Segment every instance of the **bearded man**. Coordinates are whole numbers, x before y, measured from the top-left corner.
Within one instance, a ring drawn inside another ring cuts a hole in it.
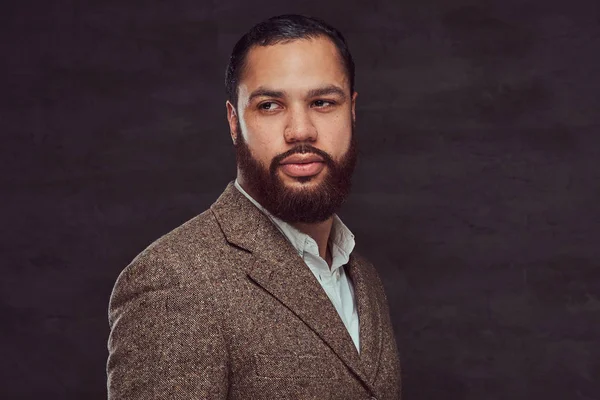
[[[156,241],[133,260],[118,277],[109,304],[110,339],[107,367],[109,399],[145,400],[150,399],[400,399],[400,367],[385,292],[374,266],[354,252],[354,236],[335,213],[349,193],[352,173],[356,163],[354,64],[343,35],[319,19],[296,15],[283,15],[266,20],[252,28],[234,47],[226,74],[228,122],[237,157],[237,177],[209,209]]]

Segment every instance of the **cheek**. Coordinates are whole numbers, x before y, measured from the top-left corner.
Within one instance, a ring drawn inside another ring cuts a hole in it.
[[[269,131],[267,127],[253,126],[248,126],[244,133],[244,137],[254,158],[261,162],[264,166],[268,167],[275,156],[282,152],[281,145],[278,140],[281,135],[276,135],[273,131],[272,133],[273,128]]]
[[[345,119],[341,119],[331,120],[327,126],[323,126],[323,130],[320,132],[329,132],[329,135],[321,134],[321,140],[325,150],[335,159],[340,159],[346,152],[350,145],[352,133],[352,122]]]

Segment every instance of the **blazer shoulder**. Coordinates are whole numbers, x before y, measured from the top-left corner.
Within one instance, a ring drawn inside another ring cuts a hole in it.
[[[377,269],[371,261],[354,250],[351,254],[351,260],[361,271],[366,280],[372,285],[377,288],[377,292],[384,298],[387,299],[385,287]]]
[[[214,251],[215,248],[226,244],[225,238],[213,214],[208,209],[202,213],[191,219],[155,240],[132,261],[137,262],[151,258],[158,258],[165,261],[169,260],[182,262],[189,258],[196,258],[207,252]]]
[[[203,279],[208,279],[211,274],[219,271],[214,261],[228,247],[224,236],[211,212],[207,210],[160,237],[138,254],[121,272],[114,287],[132,285],[164,287],[174,287],[197,283]],[[194,275],[194,280],[190,280],[190,274]]]
[[[352,262],[356,264],[362,271],[366,273],[369,277],[380,281],[379,275],[377,270],[372,262],[368,259],[356,251],[353,251],[350,257]]]
[[[365,265],[369,267],[369,268],[373,268],[373,264],[364,256],[360,254],[357,250],[353,250],[350,256],[354,261],[360,265]]]

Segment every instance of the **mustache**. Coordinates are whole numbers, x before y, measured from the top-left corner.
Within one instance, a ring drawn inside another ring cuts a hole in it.
[[[315,154],[319,156],[324,160],[325,164],[331,167],[335,165],[333,158],[329,154],[322,150],[318,149],[311,145],[303,143],[303,144],[298,145],[289,150],[274,157],[271,163],[270,169],[273,171],[279,166],[284,159],[294,154]]]

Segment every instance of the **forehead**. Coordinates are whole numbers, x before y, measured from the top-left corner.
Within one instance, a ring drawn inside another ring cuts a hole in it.
[[[328,85],[335,85],[349,91],[349,81],[338,50],[334,43],[326,37],[318,37],[309,39],[300,39],[268,46],[256,46],[250,49],[246,58],[244,70],[240,80],[240,96],[262,86],[278,90],[291,91],[306,91],[318,87]]]

